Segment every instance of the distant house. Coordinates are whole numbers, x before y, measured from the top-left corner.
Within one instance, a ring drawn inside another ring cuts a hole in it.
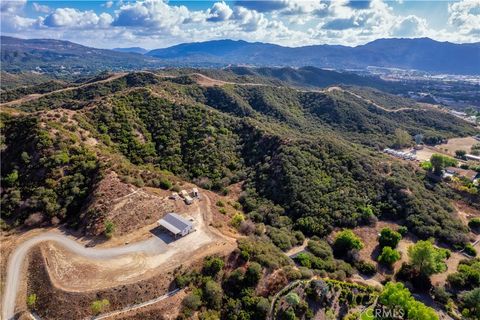
[[[157,222],[158,224],[166,229],[176,236],[174,237],[181,236],[185,236],[193,230],[193,226],[191,222],[186,219],[175,213],[169,213]]]
[[[188,193],[186,190],[181,190],[180,192],[180,196],[183,198],[185,198],[190,195]]]
[[[171,199],[176,200],[180,197],[179,196],[177,192],[173,192],[169,197]]]
[[[478,174],[476,171],[463,169],[456,167],[447,167],[445,170],[445,175],[443,176],[457,176],[465,178],[471,181],[475,180]]]
[[[466,154],[465,157],[467,160],[480,161],[480,156],[478,156],[470,154]]]

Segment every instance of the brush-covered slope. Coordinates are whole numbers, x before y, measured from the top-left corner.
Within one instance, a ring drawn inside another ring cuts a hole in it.
[[[394,143],[394,130],[400,128],[410,133],[444,137],[476,133],[472,126],[439,111],[418,109],[394,112],[395,106],[385,106],[384,110],[363,99],[344,91],[306,92],[279,86],[225,84],[221,87],[203,87],[187,79],[162,78],[150,73],[135,73],[104,83],[96,83],[73,90],[53,94],[17,107],[27,112],[36,111],[36,116],[65,108],[71,110],[78,126],[99,143],[89,145],[79,140],[78,145],[94,152],[104,168],[112,168],[120,159],[135,171],[166,170],[184,179],[193,181],[203,187],[219,191],[238,181],[245,181],[244,206],[253,220],[275,226],[290,225],[310,235],[325,235],[335,226],[356,226],[375,218],[371,214],[381,218],[404,219],[412,231],[423,237],[434,236],[451,243],[464,243],[466,230],[453,214],[453,210],[440,187],[427,182],[424,171],[384,156],[371,146],[380,148]],[[9,199],[16,194],[17,202],[13,204],[9,216],[12,221],[24,216],[24,203],[30,203],[34,193],[27,191],[40,186],[28,184],[30,170],[20,163],[23,149],[14,143],[20,127],[18,122],[31,117],[28,112],[5,121],[7,137],[2,153],[11,162],[2,169],[3,179],[26,181],[17,185],[10,183],[2,192],[2,199]],[[44,151],[52,155],[59,153],[60,162],[51,162],[54,169],[76,175],[78,167],[74,165],[68,170],[64,169],[66,159],[74,159],[74,154],[65,156],[60,144],[53,144]],[[55,184],[51,188],[57,196],[55,203],[61,204],[63,188]],[[52,119],[48,127],[64,127],[61,119]],[[39,176],[40,181],[46,182],[45,176]],[[43,167],[33,171],[45,172]]]
[[[1,53],[2,71],[12,72],[29,71],[38,71],[50,74],[54,74],[73,73],[77,72],[86,73],[98,72],[98,70],[127,70],[138,69],[154,65],[158,59],[145,57],[140,54],[128,52],[122,52],[111,50],[99,49],[83,46],[72,42],[47,39],[21,39],[5,36],[1,36]]]

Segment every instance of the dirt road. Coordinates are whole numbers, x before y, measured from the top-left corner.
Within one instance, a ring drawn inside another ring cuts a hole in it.
[[[3,107],[15,105],[38,99],[45,96],[52,94],[68,91],[74,90],[77,89],[96,84],[112,81],[126,75],[128,73],[116,73],[111,76],[105,79],[94,82],[86,83],[82,85],[69,87],[57,90],[56,90],[41,94],[31,94],[23,97],[19,99],[3,103],[0,104],[0,107]]]
[[[157,255],[165,252],[167,247],[165,243],[160,239],[155,237],[136,243],[130,245],[112,248],[103,248],[99,249],[93,248],[87,248],[79,244],[75,241],[68,237],[59,233],[52,232],[48,232],[32,238],[18,246],[11,256],[9,260],[3,300],[2,315],[2,319],[10,319],[14,316],[15,302],[19,286],[22,276],[22,265],[29,250],[38,244],[45,241],[53,241],[73,253],[87,258],[94,259],[106,260],[128,254],[142,252],[148,255]]]
[[[87,248],[77,242],[73,239],[59,232],[50,231],[33,237],[17,246],[14,252],[10,255],[8,263],[4,291],[2,310],[2,319],[9,320],[14,316],[16,299],[20,284],[23,278],[22,270],[24,261],[30,249],[39,244],[46,241],[52,242],[74,255],[90,260],[92,264],[99,264],[118,265],[117,273],[122,271],[122,264],[113,259],[119,259],[141,255],[145,257],[145,261],[133,272],[139,275],[145,274],[150,270],[157,269],[162,266],[173,264],[181,264],[188,257],[193,257],[195,252],[214,243],[225,242],[227,238],[208,225],[211,219],[210,202],[209,197],[203,194],[204,201],[191,205],[195,212],[190,213],[193,219],[194,232],[184,237],[171,242],[165,240],[162,235],[153,236],[145,240],[128,245],[108,248]],[[68,290],[68,284],[59,284],[62,288]],[[117,285],[113,281],[110,286]],[[54,260],[49,263],[55,264]]]

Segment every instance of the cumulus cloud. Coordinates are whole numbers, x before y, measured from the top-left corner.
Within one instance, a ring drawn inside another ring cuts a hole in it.
[[[448,5],[449,19],[448,21],[451,26],[457,27],[460,32],[466,34],[473,33],[480,34],[480,1],[476,0],[465,0]]]
[[[106,13],[102,13],[98,15],[93,11],[81,11],[77,9],[71,8],[56,8],[55,11],[45,17],[42,24],[47,27],[62,28],[98,28],[96,27],[104,28],[108,27],[112,23],[113,19],[110,15]]]
[[[32,4],[35,11],[37,12],[44,13],[48,13],[50,12],[50,8],[46,5],[42,5],[38,3],[35,2]]]
[[[426,20],[413,15],[408,16],[403,18],[398,19],[397,23],[392,27],[391,33],[393,36],[404,37],[417,37],[424,36],[427,32],[428,28]]]
[[[137,2],[121,6],[113,23],[114,26],[133,27],[142,27],[162,29],[171,27],[173,28],[191,20],[191,14],[187,7],[183,6],[172,6],[161,0],[144,0],[146,1]]]
[[[185,42],[201,41],[226,38],[268,42],[292,46],[326,43],[354,45],[385,37],[407,37],[428,36],[438,39],[454,41],[478,41],[480,34],[480,2],[465,0],[448,5],[449,25],[445,30],[434,30],[428,25],[427,20],[413,14],[403,16],[394,11],[387,0],[352,1],[348,0],[306,0],[234,1],[218,0],[206,9],[194,9],[166,0],[110,1],[104,0],[103,4],[104,12],[79,9],[75,7],[53,9],[38,3],[32,3],[33,10],[24,10],[26,1],[1,1],[1,24],[3,33],[25,37],[43,37],[65,39],[101,47],[109,46],[130,45],[151,47],[160,47]],[[115,8],[107,12],[106,8]]]
[[[233,10],[226,3],[222,1],[223,2],[216,2],[208,11],[208,16],[207,21],[217,22],[221,21],[225,21],[229,19],[232,15],[233,14]]]

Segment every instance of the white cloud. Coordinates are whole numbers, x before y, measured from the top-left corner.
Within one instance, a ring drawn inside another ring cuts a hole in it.
[[[50,8],[46,5],[42,5],[38,3],[35,2],[32,4],[35,11],[37,12],[44,13],[48,13],[50,12]]]
[[[448,21],[451,26],[457,27],[460,32],[464,34],[475,33],[480,33],[480,1],[476,0],[465,0],[448,5],[449,19]]]
[[[228,20],[232,15],[233,14],[233,10],[226,3],[222,1],[223,2],[216,2],[208,11],[208,15],[210,16],[206,19],[209,21],[215,22]]]
[[[419,37],[423,36],[427,33],[428,29],[427,21],[418,17],[413,15],[408,16],[403,18],[398,19],[397,23],[392,27],[391,33],[393,36],[404,37]]]
[[[110,15],[106,13],[102,13],[98,15],[93,11],[81,11],[77,9],[71,8],[56,8],[55,11],[45,17],[43,21],[42,25],[47,27],[62,28],[106,28],[112,23],[113,19]]]
[[[1,1],[2,32],[23,37],[35,37],[64,39],[98,47],[143,46],[150,48],[161,47],[179,43],[228,38],[267,42],[291,46],[295,46],[325,43],[351,45],[362,44],[382,37],[409,37],[428,36],[437,39],[459,42],[478,41],[480,36],[480,3],[476,1],[462,1],[448,5],[449,25],[445,30],[436,30],[429,27],[428,20],[415,15],[403,16],[393,10],[386,0],[373,0],[360,3],[347,0],[288,0],[228,2],[219,0],[206,9],[196,10],[164,0],[114,1],[103,2],[103,8],[115,8],[114,13],[101,12],[74,8],[60,8],[47,10],[46,6],[32,3],[32,8],[38,12],[38,16],[32,15],[33,9],[26,13],[25,0],[12,2]]]
[[[103,7],[110,8],[112,7],[114,3],[112,2],[114,1],[108,1],[102,5]]]
[[[145,27],[155,29],[175,28],[184,23],[190,21],[191,15],[187,7],[183,6],[172,6],[161,0],[147,0],[121,6],[113,23],[114,26],[131,27]]]
[[[27,2],[27,0],[6,0],[0,2],[0,11],[3,13],[16,13],[23,9],[25,5]]]

